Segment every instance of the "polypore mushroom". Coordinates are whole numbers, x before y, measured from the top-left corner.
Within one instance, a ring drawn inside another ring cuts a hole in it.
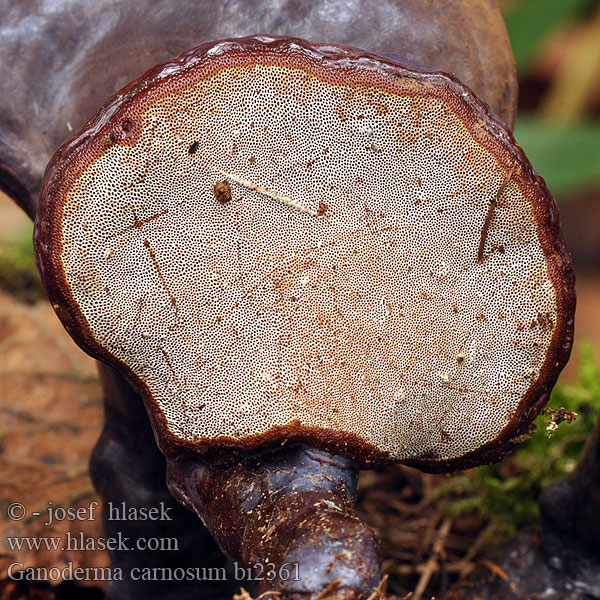
[[[517,90],[516,70],[503,19],[494,0],[446,0],[430,3],[419,0],[377,0],[369,5],[368,19],[361,0],[332,1],[328,0],[247,0],[222,3],[216,7],[214,0],[96,0],[71,0],[67,3],[30,0],[9,3],[0,14],[0,90],[4,99],[0,107],[0,188],[8,193],[34,218],[44,169],[53,151],[77,130],[107,97],[154,65],[170,59],[174,54],[201,43],[225,37],[239,37],[258,31],[276,32],[311,39],[330,40],[383,53],[394,53],[454,73],[492,107],[509,126],[513,125],[516,112]]]
[[[332,548],[345,548],[362,580],[348,587],[348,594],[362,592],[377,579],[371,534],[351,516],[356,465],[399,461],[437,472],[495,460],[513,446],[539,412],[571,349],[574,304],[573,275],[553,200],[505,125],[467,88],[450,76],[410,63],[339,46],[263,36],[207,44],[147,73],[112,99],[52,158],[41,197],[35,242],[43,283],[59,317],[78,345],[126,375],[145,400],[161,450],[170,460],[171,486],[184,502],[198,511],[229,555],[254,563],[275,556],[279,565],[296,556],[320,585],[346,575],[345,567],[332,566]],[[334,537],[336,518],[361,531],[357,546]],[[292,594],[319,593],[308,580],[279,582]],[[252,461],[226,462],[241,453],[254,453]],[[315,540],[306,531],[311,521],[320,524]],[[226,472],[242,484],[234,486],[221,476]],[[290,452],[264,452],[285,444]]]
[[[222,4],[216,11],[212,0],[180,0],[175,4],[167,0],[93,0],[72,0],[68,3],[12,3],[0,16],[0,44],[4,50],[0,68],[0,86],[4,100],[0,116],[0,186],[33,218],[36,213],[43,172],[53,150],[83,124],[97,105],[122,85],[152,66],[171,57],[174,52],[216,38],[246,35],[254,31],[272,31],[313,39],[327,39],[384,53],[393,53],[454,73],[477,93],[510,126],[515,122],[517,91],[516,70],[504,23],[494,0],[445,0],[438,6],[418,0],[378,0],[370,5],[367,19],[360,0],[333,3],[329,0],[286,1],[272,0],[247,0]],[[103,432],[90,459],[90,473],[105,505],[152,506],[165,501],[163,477],[152,477],[164,468],[164,457],[150,444],[142,401],[112,368],[99,362],[100,381],[104,391],[105,416]],[[178,536],[180,552],[161,553],[109,551],[112,566],[124,570],[124,580],[111,581],[106,591],[109,598],[142,597],[162,598],[171,594],[169,582],[144,581],[130,576],[133,563],[145,567],[192,564],[211,566],[212,545],[205,534],[190,525],[189,516],[170,505],[169,534]],[[213,596],[210,584],[193,582],[177,584],[177,597]],[[139,532],[137,523],[104,520],[105,533],[137,537]],[[144,537],[163,537],[162,523],[145,522]],[[216,596],[227,597],[229,581],[223,585]]]

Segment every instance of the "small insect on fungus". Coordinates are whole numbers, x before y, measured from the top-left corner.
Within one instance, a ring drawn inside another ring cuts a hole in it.
[[[216,183],[213,188],[214,194],[217,201],[224,204],[232,200],[231,191],[231,187],[228,181],[224,180]]]
[[[500,199],[512,177],[516,168],[516,164],[513,164],[512,168],[500,186],[496,194],[490,203],[483,227],[479,244],[476,261],[478,263],[483,263],[485,244],[487,235],[494,213],[494,211]]]

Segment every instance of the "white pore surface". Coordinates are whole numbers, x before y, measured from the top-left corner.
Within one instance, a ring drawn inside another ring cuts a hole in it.
[[[147,384],[174,437],[191,441],[223,437],[241,440],[290,423],[352,433],[395,458],[457,458],[495,438],[509,422],[520,401],[538,375],[556,323],[556,301],[529,201],[512,179],[501,196],[488,233],[482,265],[475,261],[488,206],[508,174],[443,101],[394,94],[373,88],[328,84],[300,70],[264,66],[225,69],[182,93],[165,96],[142,115],[143,133],[134,147],[114,144],[72,185],[65,204],[62,236],[64,269],[74,297],[96,340]],[[230,182],[232,201],[218,203],[212,186],[224,180]],[[198,141],[197,153],[188,151]]]

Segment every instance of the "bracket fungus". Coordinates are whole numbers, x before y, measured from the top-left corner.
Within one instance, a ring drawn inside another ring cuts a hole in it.
[[[81,347],[127,376],[146,402],[160,448],[170,461],[172,487],[207,520],[206,508],[190,490],[201,478],[190,474],[196,464],[220,465],[226,456],[256,453],[283,445],[317,449],[303,464],[326,464],[330,455],[363,466],[398,461],[432,471],[454,470],[498,459],[528,430],[571,352],[575,281],[553,199],[504,124],[470,90],[451,76],[401,59],[330,44],[314,44],[299,39],[258,36],[206,44],[152,70],[117,94],[54,156],[48,167],[36,223],[35,246],[45,289],[65,327]],[[351,497],[353,486],[337,479]]]

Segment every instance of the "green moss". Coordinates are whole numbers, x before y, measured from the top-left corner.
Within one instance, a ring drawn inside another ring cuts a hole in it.
[[[556,418],[557,426],[552,435],[548,435],[547,429],[553,415],[542,414],[536,420],[536,433],[513,454],[497,465],[484,466],[451,477],[447,483],[440,487],[439,493],[450,501],[446,508],[452,514],[479,513],[489,518],[496,529],[511,534],[535,522],[539,515],[538,498],[541,490],[558,478],[566,475],[574,469],[585,442],[595,423],[600,403],[600,373],[590,344],[582,343],[579,348],[579,383],[557,385],[553,391],[549,404],[555,411],[561,407],[578,414],[578,418],[571,423]]]
[[[3,240],[0,246],[0,287],[25,302],[32,303],[44,297],[39,275],[37,271],[32,245],[32,234],[31,225],[20,229],[8,238]]]

